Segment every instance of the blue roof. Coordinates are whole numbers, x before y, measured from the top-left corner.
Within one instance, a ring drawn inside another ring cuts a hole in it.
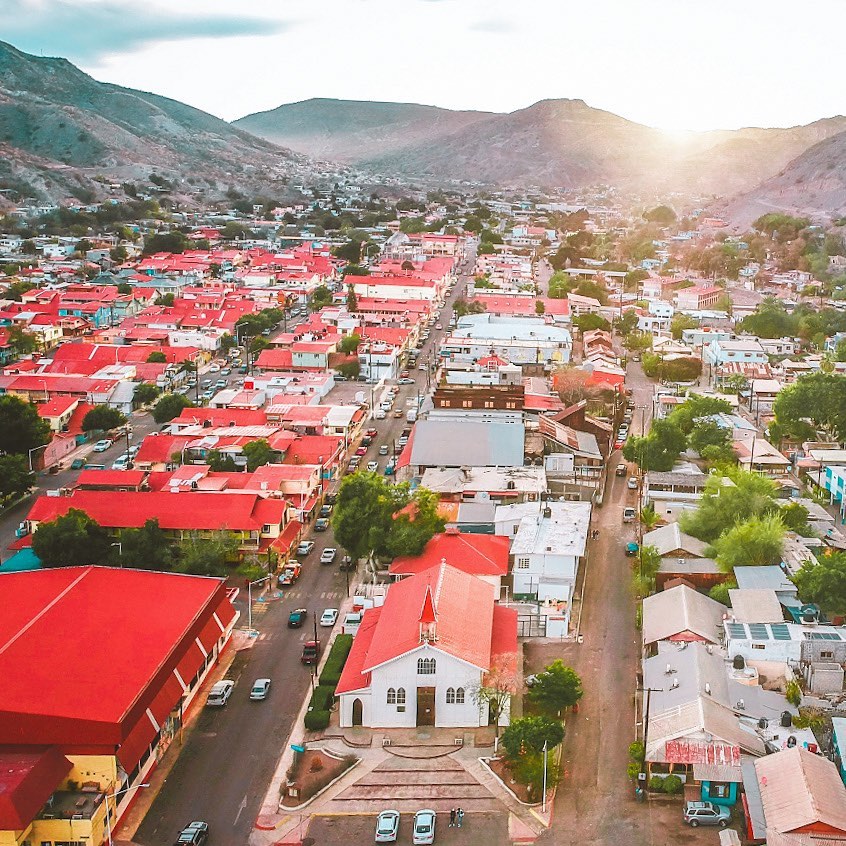
[[[0,563],[0,574],[36,570],[41,568],[41,561],[34,553],[31,548],[24,548],[14,554],[4,562]]]

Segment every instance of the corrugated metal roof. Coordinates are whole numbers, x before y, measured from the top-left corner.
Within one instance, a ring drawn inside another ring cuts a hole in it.
[[[727,609],[720,603],[684,585],[680,585],[645,598],[643,602],[643,643],[649,644],[664,640],[688,631],[712,643],[718,643],[723,615]]]
[[[774,590],[766,588],[748,589],[729,589],[729,596],[732,609],[732,615],[737,622],[754,623],[783,622],[784,618],[781,605]]]

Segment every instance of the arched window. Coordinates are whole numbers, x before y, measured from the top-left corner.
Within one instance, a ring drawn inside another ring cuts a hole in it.
[[[397,694],[395,688],[389,688],[387,691],[387,704],[396,704],[397,700]]]
[[[436,673],[436,660],[433,658],[419,658],[417,664],[417,670],[418,674],[422,674],[431,675]]]
[[[456,700],[456,693],[453,687],[449,687],[446,692],[446,704],[454,704]]]
[[[465,688],[460,687],[455,690],[455,700],[456,704],[464,704],[465,700]]]
[[[399,688],[396,692],[396,705],[405,705],[406,701],[406,692],[404,688]]]

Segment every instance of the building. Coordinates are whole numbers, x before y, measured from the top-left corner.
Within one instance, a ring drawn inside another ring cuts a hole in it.
[[[524,466],[524,424],[517,422],[488,422],[472,419],[430,419],[417,421],[411,442],[410,463],[418,474],[426,468],[491,467],[503,468]]]
[[[676,648],[676,644],[686,642],[720,643],[723,620],[727,610],[725,606],[685,585],[679,585],[647,597],[643,600],[642,627],[642,637],[644,649],[650,652]]]
[[[441,384],[436,388],[432,399],[436,409],[511,410],[522,410],[525,402],[525,387],[521,384],[491,385],[447,385]]]
[[[770,662],[781,665],[801,665],[832,662],[840,664],[846,662],[846,629],[826,625],[786,623],[741,623],[730,618],[722,622],[725,635],[724,640],[729,657],[742,656],[746,661],[759,662]]]
[[[0,675],[4,679],[0,715],[0,843],[11,844],[103,843],[107,807],[113,829],[135,795],[126,791],[116,804],[111,795],[144,784],[179,730],[203,683],[229,641],[238,616],[229,601],[223,579],[100,567],[70,567],[0,575],[5,610],[0,621]]]
[[[750,365],[764,367],[769,361],[767,354],[757,339],[727,340],[718,336],[712,339],[710,344],[704,347],[704,355],[707,362],[714,366],[719,367],[732,364],[737,365]]]
[[[424,726],[465,728],[489,725],[489,706],[479,704],[472,693],[492,674],[516,690],[517,648],[517,611],[495,604],[495,589],[490,583],[448,565],[442,564],[408,577],[390,586],[383,606],[366,610],[335,693],[340,697],[340,726],[347,727],[358,725],[382,728],[405,728]],[[505,708],[499,717],[500,724],[508,724],[510,709]]]
[[[681,311],[699,311],[713,308],[726,292],[724,288],[713,286],[704,287],[695,286],[678,290],[675,295],[675,304],[677,309]]]

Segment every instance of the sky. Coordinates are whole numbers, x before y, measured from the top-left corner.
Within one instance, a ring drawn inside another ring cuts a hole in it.
[[[57,0],[0,0],[0,38],[36,55],[64,56],[99,80],[155,92],[193,105],[227,120],[312,97],[423,103],[457,109],[512,111],[546,98],[574,98],[644,124],[672,131],[763,126],[791,126],[846,112],[846,89],[842,84],[842,40],[846,25],[846,0],[577,0],[239,0]]]

